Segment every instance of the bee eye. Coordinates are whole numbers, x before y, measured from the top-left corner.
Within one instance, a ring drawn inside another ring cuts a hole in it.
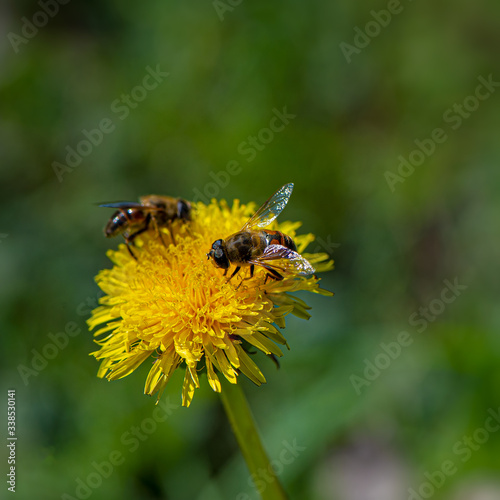
[[[185,200],[180,199],[177,205],[178,217],[182,219],[189,220],[190,218],[190,207],[187,202],[183,201]]]
[[[217,249],[216,251],[215,249],[215,258],[221,258],[223,255],[223,251],[221,249]]]

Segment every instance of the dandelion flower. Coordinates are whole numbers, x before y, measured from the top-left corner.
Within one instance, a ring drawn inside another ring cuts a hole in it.
[[[252,279],[245,268],[228,283],[222,272],[207,261],[206,254],[214,240],[238,231],[255,210],[254,204],[242,205],[236,199],[232,207],[212,199],[211,204],[193,203],[192,222],[173,221],[173,241],[169,231],[162,228],[162,239],[152,230],[136,238],[135,260],[123,244],[107,253],[114,266],[99,273],[95,280],[105,294],[87,322],[101,348],[92,354],[101,364],[97,375],[112,380],[124,378],[151,357],[152,364],[145,385],[145,394],[157,394],[159,399],[170,377],[177,368],[185,369],[181,404],[189,406],[200,383],[200,372],[204,370],[213,391],[221,392],[221,376],[236,385],[239,375],[244,375],[258,385],[267,381],[255,362],[253,354],[257,349],[267,355],[283,356],[279,345],[289,346],[279,329],[285,327],[285,316],[291,313],[303,319],[309,319],[308,307],[305,302],[289,293],[303,290],[328,295],[332,293],[320,289],[317,276],[308,277],[288,275],[280,281],[266,279],[266,270],[257,268]],[[315,239],[311,234],[295,235],[300,223],[274,222],[268,227],[291,235],[300,254]],[[303,254],[319,272],[333,268],[333,263],[325,253]]]

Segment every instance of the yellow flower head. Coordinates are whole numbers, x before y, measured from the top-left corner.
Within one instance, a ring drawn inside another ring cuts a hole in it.
[[[101,363],[97,376],[113,380],[127,376],[149,357],[154,358],[145,386],[145,393],[151,395],[158,393],[158,400],[175,368],[186,366],[182,394],[182,405],[189,406],[199,382],[198,372],[205,367],[209,384],[214,391],[221,392],[220,373],[231,383],[237,383],[238,375],[243,374],[259,386],[267,380],[249,354],[251,345],[268,355],[283,356],[278,344],[287,345],[285,339],[276,326],[285,327],[285,316],[290,313],[308,320],[307,304],[287,293],[302,290],[331,295],[318,287],[318,278],[287,275],[280,281],[266,279],[266,270],[257,267],[251,279],[246,267],[228,283],[222,272],[209,262],[206,255],[213,242],[238,231],[256,208],[252,205],[240,205],[237,199],[230,209],[225,202],[212,201],[208,206],[202,203],[193,204],[192,222],[174,221],[172,225],[173,241],[169,230],[162,229],[162,241],[152,229],[135,240],[134,260],[122,243],[117,251],[109,250],[107,255],[115,265],[98,273],[96,281],[105,294],[87,322],[91,330],[101,326],[94,334],[101,349],[92,353]],[[311,234],[295,236],[300,223],[274,223],[269,226],[293,237],[300,254],[314,238]],[[315,267],[318,272],[334,268],[326,253],[303,254]]]

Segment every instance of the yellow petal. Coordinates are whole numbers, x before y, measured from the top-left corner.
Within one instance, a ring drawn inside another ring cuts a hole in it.
[[[208,380],[211,387],[215,392],[221,392],[221,384],[214,370],[213,365],[209,359],[208,357],[206,358],[207,376]]]
[[[195,389],[195,385],[189,371],[190,370],[186,370],[183,384],[182,393],[182,406],[189,407],[193,398]]]
[[[266,383],[266,379],[260,370],[254,362],[250,358],[246,352],[239,346],[237,348],[241,363],[240,368],[241,372],[245,375],[257,385],[259,386],[263,383]]]

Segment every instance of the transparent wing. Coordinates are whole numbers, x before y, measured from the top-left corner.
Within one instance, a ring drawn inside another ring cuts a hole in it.
[[[151,212],[157,211],[161,211],[166,208],[159,206],[146,206],[140,203],[136,202],[113,202],[111,203],[106,203],[97,205],[100,207],[106,207],[120,209],[124,210],[132,208],[140,208],[143,212],[153,211]]]
[[[278,270],[307,275],[313,274],[315,271],[314,267],[303,257],[298,253],[281,245],[274,244],[268,246],[260,257],[259,257],[251,262],[257,264],[261,262],[266,264],[266,265]]]
[[[140,203],[136,202],[130,202],[120,201],[122,202],[117,202],[105,203],[99,204],[99,207],[119,208],[123,209],[132,208],[138,208],[143,206]]]
[[[264,228],[277,218],[286,205],[292,193],[294,185],[293,183],[288,183],[281,188],[262,205],[246,223],[241,230],[242,231],[251,230],[257,228]]]

